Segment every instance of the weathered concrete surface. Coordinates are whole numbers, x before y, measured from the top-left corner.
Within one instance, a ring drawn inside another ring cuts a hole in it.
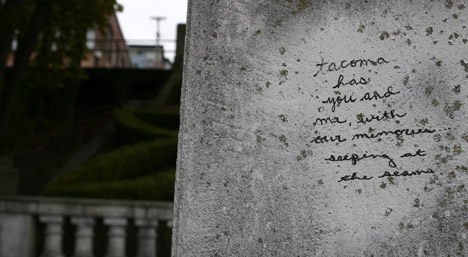
[[[34,256],[35,246],[34,238],[35,236],[33,217],[28,215],[12,214],[0,213],[0,256],[5,257],[30,257]]]
[[[468,146],[467,100],[468,92],[468,7],[466,1],[391,0],[387,1],[227,0],[189,1],[182,113],[176,190],[173,256],[451,256],[468,255],[468,181],[466,153]]]

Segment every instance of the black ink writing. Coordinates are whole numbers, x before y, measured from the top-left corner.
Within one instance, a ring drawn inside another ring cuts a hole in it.
[[[344,142],[348,140],[345,138],[341,138],[341,135],[336,135],[338,136],[318,136],[314,138],[311,142],[312,143],[320,144],[323,143],[333,142],[337,141],[338,142]]]
[[[375,91],[372,93],[367,93],[359,100],[362,101],[368,101],[382,99],[387,98],[393,95],[399,94],[400,92],[401,91],[393,92],[393,88],[394,87],[390,86],[387,88],[387,92],[386,92],[382,95],[381,95],[376,91]]]
[[[332,112],[335,112],[336,105],[340,105],[343,101],[345,103],[356,102],[356,100],[353,96],[349,96],[345,95],[344,97],[339,96],[333,97],[327,97],[329,98],[325,101],[322,101],[322,103],[328,103],[332,104],[332,109],[331,107]]]
[[[361,174],[364,172],[354,172],[351,170],[347,172],[348,175],[341,174],[338,182],[355,181],[353,180],[367,181],[374,178],[419,176],[425,174],[433,174],[436,172],[431,169],[419,169],[411,171],[405,170],[397,167],[398,158],[414,158],[427,156],[426,151],[417,148],[411,151],[402,152],[397,155],[391,156],[384,152],[377,153],[372,151],[364,151],[364,153],[349,152],[341,154],[332,153],[323,159],[328,162],[350,162],[352,166],[364,161],[384,161],[392,170],[384,171],[380,170],[377,174]],[[333,85],[332,89],[358,90],[362,89],[371,83],[371,76],[363,76],[353,73],[352,76],[348,73],[347,69],[355,68],[363,70],[366,69],[366,74],[377,73],[365,68],[370,65],[377,66],[381,66],[391,63],[382,57],[376,59],[362,58],[350,60],[343,60],[336,62],[326,61],[322,58],[320,63],[316,64],[316,72],[313,76],[323,75],[334,72],[338,74],[337,79]],[[378,139],[380,141],[381,137],[396,136],[399,141],[397,146],[401,146],[401,136],[412,136],[435,133],[437,130],[429,128],[410,127],[397,129],[391,128],[377,130],[370,128],[368,132],[364,133],[353,133],[352,137],[347,135],[331,135],[317,136],[316,134],[310,142],[316,144],[335,143],[337,146],[343,142],[355,140]],[[363,92],[356,91],[351,93],[347,91],[345,95],[338,91],[334,91],[335,95],[325,99],[319,99],[323,105],[329,104],[332,112],[343,105],[345,111],[349,111],[349,104],[363,104],[368,101],[379,101],[385,103],[388,98],[392,99],[401,92],[397,86],[386,86],[375,91],[367,89]],[[356,115],[357,121],[342,114],[342,118],[323,115],[325,117],[315,118],[314,126],[321,125],[335,125],[345,123],[352,129],[353,123],[362,125],[374,122],[383,122],[391,120],[395,120],[396,124],[400,124],[399,119],[407,116],[408,112],[392,109],[394,110],[382,110],[377,113],[361,114]],[[323,111],[325,107],[321,105],[319,112]],[[406,85],[407,76],[403,83]],[[345,113],[352,117],[352,113]],[[389,103],[387,107],[392,107]],[[362,127],[357,124],[357,128]],[[372,106],[377,107],[376,103]],[[356,143],[352,146],[356,147]]]
[[[361,123],[366,124],[366,123],[374,121],[374,120],[379,121],[391,119],[395,119],[393,118],[398,117],[400,118],[406,116],[407,113],[401,114],[399,114],[395,113],[395,110],[391,110],[390,112],[386,111],[381,115],[372,115],[369,117],[359,117],[357,123]]]
[[[338,80],[337,84],[332,88],[339,88],[340,86],[351,85],[358,85],[360,84],[365,85],[369,83],[370,82],[370,78],[366,79],[361,77],[359,80],[354,79],[354,78],[349,81],[344,83],[343,81],[344,79],[344,75],[340,74]]]
[[[351,161],[352,165],[356,165],[358,161],[369,158],[374,158],[372,159],[379,158],[383,158],[388,160],[388,165],[393,168],[395,168],[396,164],[393,159],[386,154],[368,154],[366,153],[361,155],[355,154],[347,154],[343,156],[340,155],[336,156],[332,155],[328,158],[324,160],[337,162],[342,161]]]
[[[409,176],[413,176],[425,174],[431,174],[435,173],[432,169],[429,169],[425,170],[418,170],[410,172],[411,171],[404,171],[400,173],[399,171],[395,171],[392,173],[388,171],[385,171],[383,175],[379,176],[379,178],[389,177],[393,177],[404,176],[404,177]]]
[[[315,122],[313,124],[315,127],[320,121],[320,125],[331,123],[331,124],[338,123],[344,123],[348,121],[346,120],[341,120],[337,117],[335,117],[332,119],[329,117],[325,118],[317,118]]]
[[[401,158],[415,157],[420,156],[425,156],[427,155],[425,151],[420,149],[419,149],[415,152],[417,153],[411,154],[413,153],[406,153],[401,156]]]
[[[346,181],[359,180],[370,180],[374,177],[366,177],[368,176],[359,177],[358,178],[357,173],[353,173],[352,175],[348,175],[341,177],[339,181],[338,182]]]
[[[392,135],[400,136],[403,135],[411,136],[419,134],[428,134],[433,133],[437,130],[425,129],[419,128],[421,129],[416,130],[412,129],[399,129],[391,131],[383,131],[376,133],[367,133],[355,134],[352,138],[352,140],[364,139],[368,139],[377,138],[381,136]]]
[[[383,58],[384,57],[380,57],[375,61],[376,60],[366,59],[362,59],[352,60],[348,62],[347,60],[343,60],[339,63],[337,64],[333,62],[324,62],[324,61],[323,57],[320,63],[315,66],[319,67],[319,70],[315,73],[314,77],[316,77],[319,73],[324,74],[327,72],[331,72],[340,70],[341,69],[345,69],[349,67],[364,67],[370,65],[368,64],[376,65],[380,65],[388,63],[390,63]]]

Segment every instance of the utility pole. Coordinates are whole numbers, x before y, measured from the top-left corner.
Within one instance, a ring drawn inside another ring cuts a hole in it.
[[[156,36],[156,45],[160,45],[160,23],[161,21],[166,19],[165,17],[155,16],[153,17],[151,17],[151,19],[156,21],[157,25]]]

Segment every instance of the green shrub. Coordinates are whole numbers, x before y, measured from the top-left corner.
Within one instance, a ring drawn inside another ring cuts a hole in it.
[[[96,156],[82,166],[61,176],[44,190],[44,195],[92,198],[106,198],[172,201],[175,179],[174,170],[159,172],[175,166],[177,151],[177,140],[178,112],[164,112],[136,111],[137,115],[127,110],[115,110],[114,115],[116,130],[116,135],[119,140],[130,144]]]
[[[138,110],[134,112],[135,116],[145,122],[157,127],[159,127],[178,130],[179,128],[179,119],[180,121],[179,111],[170,111],[166,110],[162,111],[146,110]]]
[[[173,130],[165,128],[161,128],[153,126],[150,124],[137,118],[133,113],[127,110],[115,110],[114,113],[115,126],[116,132],[118,139],[126,143],[130,143],[157,138],[162,138],[173,137],[177,136],[177,130]]]
[[[155,201],[173,201],[175,177],[175,170],[172,169],[152,175],[130,180],[120,181],[88,182],[82,182],[78,184],[56,186],[46,190],[45,195],[57,195],[69,197],[91,198],[112,199],[154,200]]]
[[[177,138],[159,139],[147,142],[143,142],[122,147],[112,151],[96,156],[84,165],[73,171],[67,173],[60,177],[47,188],[46,192],[57,186],[61,187],[71,185],[87,182],[91,183],[96,182],[108,182],[119,181],[127,179],[131,179],[159,169],[165,166],[174,166],[177,152]]]

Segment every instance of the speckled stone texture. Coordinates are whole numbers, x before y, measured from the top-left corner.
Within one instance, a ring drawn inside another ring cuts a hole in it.
[[[468,2],[462,1],[390,0],[386,1],[238,0],[191,0],[189,4],[184,78],[175,206],[173,256],[295,256],[468,256],[468,124],[467,120],[468,74]]]

